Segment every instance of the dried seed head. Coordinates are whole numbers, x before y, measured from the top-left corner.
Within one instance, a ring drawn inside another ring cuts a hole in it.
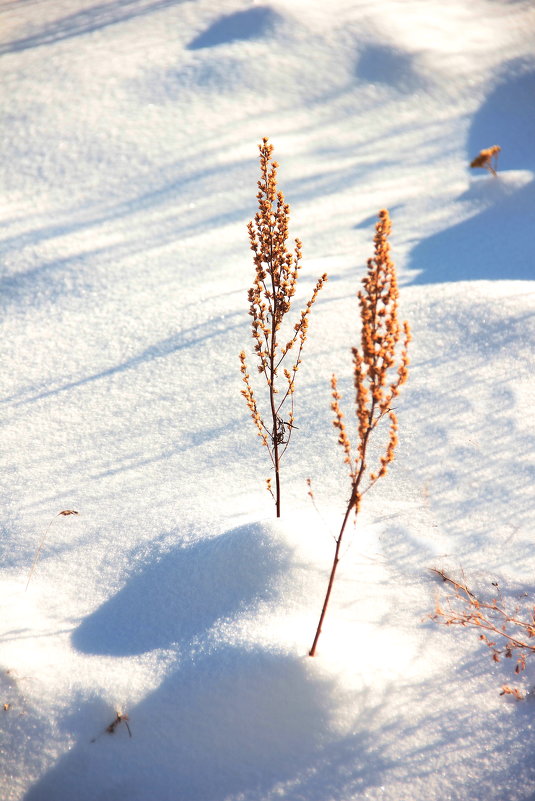
[[[259,411],[246,364],[245,352],[240,353],[241,371],[245,387],[242,392],[263,443],[267,446],[276,469],[281,453],[278,446],[282,443],[280,438],[279,421],[284,419],[282,412],[285,401],[293,408],[293,397],[295,389],[295,377],[300,363],[303,346],[307,336],[309,312],[328,276],[323,275],[316,284],[311,297],[288,333],[286,321],[295,295],[302,254],[302,242],[296,238],[294,253],[288,249],[290,207],[277,185],[278,163],[272,159],[273,147],[265,136],[259,145],[260,175],[257,194],[258,210],[247,228],[255,269],[252,287],[248,291],[249,312],[252,327],[253,349],[256,355],[258,374],[263,375],[269,392],[271,423],[266,425]],[[293,363],[285,365],[284,360],[296,344]],[[293,412],[289,412],[288,420],[293,421]],[[280,395],[281,399],[274,403],[275,395]],[[279,374],[284,376],[284,382],[279,378]]]
[[[361,322],[361,348],[353,348],[353,376],[358,434],[357,456],[353,457],[339,404],[339,395],[332,385],[333,400],[332,407],[335,414],[334,426],[340,431],[339,441],[344,450],[344,461],[350,465],[350,475],[355,491],[351,498],[359,496],[357,490],[365,471],[365,458],[370,435],[385,415],[389,417],[390,425],[388,439],[383,456],[379,459],[379,468],[369,474],[370,483],[374,483],[387,472],[389,464],[393,461],[398,440],[397,433],[398,426],[396,414],[391,410],[392,399],[397,396],[400,386],[407,380],[409,360],[407,350],[411,336],[408,323],[400,324],[398,320],[398,287],[395,266],[391,258],[388,237],[391,231],[391,223],[388,211],[384,209],[379,212],[374,239],[374,256],[368,260],[366,276],[362,279],[362,288],[358,293]]]

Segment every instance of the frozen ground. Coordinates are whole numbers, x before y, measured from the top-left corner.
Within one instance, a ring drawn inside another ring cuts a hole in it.
[[[275,0],[266,4],[230,0],[0,0],[0,73],[3,90],[0,179],[1,471],[0,797],[6,801],[272,801],[534,801],[534,701],[518,703],[499,696],[500,685],[515,681],[509,663],[494,664],[474,633],[441,629],[426,619],[442,589],[428,568],[463,571],[468,583],[488,592],[494,581],[511,601],[533,594],[535,262],[535,11],[531,2],[439,0]],[[370,494],[344,559],[317,658],[307,657],[327,580],[334,531],[344,511],[348,487],[330,419],[329,378],[333,369],[350,400],[352,346],[359,338],[355,293],[372,249],[375,214],[389,207],[393,222],[392,245],[401,283],[401,313],[413,326],[411,377],[399,401],[400,444],[393,470]],[[314,308],[296,395],[296,433],[283,465],[283,518],[277,522],[263,482],[270,472],[241,396],[238,352],[251,344],[246,294],[253,272],[245,225],[255,212],[258,141],[267,134],[275,146],[282,188],[292,208],[292,233],[305,243],[299,304],[324,270],[330,278]],[[480,148],[501,144],[498,178],[467,167]],[[25,591],[35,548],[51,522],[40,560]],[[319,513],[308,503],[306,478],[312,478]],[[530,666],[517,685],[528,691],[535,683]],[[128,714],[131,738],[124,722],[105,733],[118,714]]]

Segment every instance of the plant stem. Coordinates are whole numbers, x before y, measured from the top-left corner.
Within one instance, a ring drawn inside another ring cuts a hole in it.
[[[280,474],[279,463],[280,461],[278,444],[278,415],[275,402],[275,383],[276,369],[275,362],[277,346],[277,288],[273,265],[273,231],[270,225],[270,238],[269,273],[271,277],[272,295],[273,304],[272,306],[271,329],[270,358],[270,402],[272,418],[272,427],[273,457],[275,473],[276,507],[276,517],[280,519],[280,509],[281,505],[280,492]]]
[[[322,629],[323,622],[325,617],[329,602],[340,557],[340,550],[345,528],[354,505],[354,495],[353,493],[347,508],[341,528],[340,532],[336,540],[336,544],[333,562],[330,575],[326,594],[321,612],[319,621],[312,646],[309,652],[309,656],[315,656],[318,642]]]
[[[275,401],[273,383],[273,370],[270,388],[270,398],[273,427],[272,439],[273,445],[273,460],[275,472],[275,488],[276,492],[275,496],[276,508],[276,517],[280,519],[280,509],[281,505],[280,500],[280,474],[279,463],[280,461],[278,444],[277,415],[275,407]]]
[[[318,642],[321,632],[323,623],[329,602],[340,557],[340,550],[343,537],[346,526],[352,511],[358,503],[359,495],[358,490],[365,468],[365,460],[368,441],[372,425],[373,417],[375,409],[375,401],[372,401],[369,417],[369,426],[364,436],[360,465],[358,473],[354,478],[351,495],[336,543],[335,552],[326,594],[316,632],[312,646],[309,652],[309,656],[315,656]]]

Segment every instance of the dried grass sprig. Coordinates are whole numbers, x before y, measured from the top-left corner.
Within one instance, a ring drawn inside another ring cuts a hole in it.
[[[47,535],[56,517],[61,516],[79,515],[79,512],[74,510],[62,510],[52,517],[48,525],[36,550],[29,573],[25,590],[27,590],[34,571],[35,569],[45,542]]]
[[[529,613],[522,613],[520,607],[509,609],[496,597],[487,602],[479,598],[468,588],[464,581],[458,581],[440,569],[432,568],[432,572],[441,577],[453,591],[443,602],[437,600],[434,613],[428,617],[445,626],[459,626],[476,630],[479,634],[479,639],[490,648],[493,662],[500,662],[502,658],[516,658],[514,672],[518,675],[525,669],[527,656],[535,654],[535,606],[530,606]],[[521,694],[514,688],[503,686],[501,694],[511,694],[519,700]]]
[[[386,473],[395,456],[398,426],[397,416],[391,405],[408,377],[408,347],[411,337],[408,322],[398,322],[398,287],[395,266],[391,258],[388,237],[391,231],[391,222],[387,209],[379,212],[374,241],[374,256],[368,260],[367,273],[362,282],[363,288],[358,293],[361,322],[361,345],[352,349],[358,445],[354,449],[340,404],[341,399],[335,374],[331,378],[333,423],[338,432],[338,442],[342,448],[351,484],[350,496],[340,531],[335,540],[335,551],[328,586],[310,654],[314,657],[329,602],[340,557],[340,551],[347,522],[352,514],[358,515],[363,495]],[[382,456],[372,471],[367,468],[367,453],[371,435],[383,419],[389,419],[388,439]]]
[[[248,291],[249,310],[258,372],[263,376],[268,389],[269,412],[266,418],[259,408],[248,369],[246,351],[240,352],[240,367],[245,388],[241,392],[245,399],[262,445],[267,447],[275,473],[275,492],[269,479],[267,484],[268,490],[275,497],[276,513],[280,518],[281,499],[280,482],[280,461],[289,444],[294,427],[294,401],[295,381],[307,335],[310,312],[327,278],[326,273],[317,281],[311,296],[290,331],[283,335],[283,324],[292,304],[301,267],[302,243],[296,238],[294,253],[287,249],[290,209],[277,185],[277,162],[272,160],[273,147],[266,136],[259,146],[261,175],[258,184],[258,212],[248,226],[250,245],[254,255],[255,274],[252,287]],[[288,413],[283,407],[289,402]],[[289,357],[290,351],[295,354],[294,358]]]
[[[495,145],[481,150],[478,155],[474,158],[470,164],[470,168],[486,168],[492,175],[497,176],[497,167],[498,155],[501,151],[501,146]]]

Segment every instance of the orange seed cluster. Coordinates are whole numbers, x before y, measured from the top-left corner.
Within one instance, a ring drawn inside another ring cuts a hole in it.
[[[374,241],[375,250],[373,258],[369,258],[367,273],[362,282],[364,287],[358,294],[362,326],[361,331],[361,347],[353,348],[353,374],[356,397],[356,413],[358,424],[358,453],[354,456],[339,403],[340,396],[337,390],[336,377],[332,378],[332,408],[335,413],[333,424],[339,431],[338,441],[345,453],[344,461],[349,465],[353,489],[352,499],[357,510],[361,495],[359,488],[366,469],[366,452],[370,434],[384,416],[388,416],[390,422],[388,442],[377,469],[368,476],[372,484],[386,473],[389,463],[393,461],[397,442],[398,421],[391,404],[408,377],[408,345],[412,336],[407,322],[400,324],[398,320],[398,288],[395,266],[391,258],[388,237],[391,231],[391,221],[387,210],[381,210],[379,214]]]
[[[485,149],[482,149],[478,155],[474,158],[470,164],[470,168],[486,168],[496,177],[496,171],[498,155],[501,150],[501,146],[495,145]]]
[[[248,291],[249,308],[258,372],[264,376],[269,389],[272,420],[271,427],[266,426],[259,411],[247,368],[245,351],[240,354],[242,376],[245,386],[242,391],[263,445],[267,446],[274,461],[278,458],[278,445],[289,440],[293,426],[293,395],[295,388],[295,377],[301,363],[302,350],[307,337],[309,313],[327,277],[326,273],[317,281],[311,297],[302,311],[287,342],[279,343],[280,330],[285,317],[289,311],[296,291],[302,253],[300,240],[296,238],[294,253],[287,250],[290,210],[282,192],[277,189],[277,162],[272,160],[273,146],[265,136],[259,146],[260,158],[260,177],[257,194],[258,210],[253,221],[248,224],[250,246],[254,256],[255,273],[252,287]],[[282,362],[297,343],[296,359],[286,367]],[[287,421],[281,415],[282,406],[289,397],[292,401]],[[278,381],[280,369],[284,378],[282,388]],[[272,396],[279,394],[276,404]]]

